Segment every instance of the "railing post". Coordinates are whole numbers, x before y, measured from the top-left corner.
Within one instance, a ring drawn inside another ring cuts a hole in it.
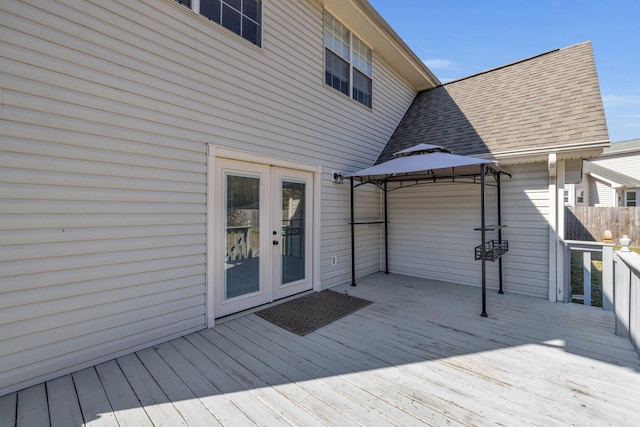
[[[583,305],[587,306],[591,306],[591,290],[592,286],[591,273],[591,251],[584,251],[583,254]]]
[[[614,292],[613,283],[614,279],[613,260],[613,245],[607,244],[603,246],[602,255],[602,279],[603,293],[602,306],[603,310],[609,311],[613,311]]]
[[[615,280],[614,305],[614,311],[616,320],[615,331],[617,335],[629,338],[639,356],[640,354],[640,255],[632,252],[622,250],[615,252],[614,256],[616,261],[617,269]]]
[[[640,355],[640,276],[638,276],[638,271],[636,271],[630,282],[630,290],[629,325],[629,333],[630,339],[638,354]]]
[[[629,337],[629,318],[630,296],[630,291],[631,269],[624,261],[621,260],[615,264],[617,265],[616,280],[614,291],[615,298],[614,303],[614,310],[616,322],[615,325],[615,334],[619,336]]]

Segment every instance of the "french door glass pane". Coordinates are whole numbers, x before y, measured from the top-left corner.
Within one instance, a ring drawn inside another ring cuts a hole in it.
[[[300,280],[305,278],[305,239],[306,205],[305,201],[306,195],[306,183],[282,181],[281,194],[282,205],[281,210],[281,225],[282,229],[281,236],[281,283],[282,285]]]
[[[228,299],[259,291],[260,287],[260,254],[259,241],[260,177],[225,174],[226,183],[225,228],[225,248],[226,252],[225,265],[225,287],[224,298]]]

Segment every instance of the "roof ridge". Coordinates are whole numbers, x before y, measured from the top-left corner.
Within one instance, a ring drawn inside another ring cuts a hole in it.
[[[510,63],[493,68],[486,70],[464,77],[451,81],[442,84],[442,87],[452,83],[455,83],[495,71],[506,68],[544,56],[557,52],[561,49],[555,49],[550,51],[546,52],[527,58]]]
[[[485,74],[509,67],[525,62],[544,56],[554,53],[576,46],[584,44],[591,43],[588,41],[585,41],[568,46],[562,48],[558,48],[545,52],[523,59],[496,67],[486,70],[464,77],[444,83],[435,87],[445,86],[449,84],[456,83],[462,81]]]
[[[608,147],[604,151],[602,155],[605,156],[613,156],[640,152],[640,138],[638,139],[633,139],[624,141],[620,141],[613,143]]]

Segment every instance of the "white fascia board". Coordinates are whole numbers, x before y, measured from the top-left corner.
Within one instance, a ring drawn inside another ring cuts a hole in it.
[[[490,159],[498,162],[501,164],[508,164],[527,163],[547,161],[549,154],[555,154],[558,160],[573,158],[585,158],[598,157],[604,148],[610,145],[610,140],[603,140],[590,142],[574,144],[563,144],[549,147],[535,148],[529,148],[477,155],[477,157]]]
[[[625,186],[623,185],[615,182],[601,176],[592,172],[590,172],[587,174],[596,179],[604,182],[609,185],[613,188],[622,188]]]

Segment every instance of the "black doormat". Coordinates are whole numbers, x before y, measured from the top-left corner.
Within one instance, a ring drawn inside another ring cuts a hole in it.
[[[373,302],[334,291],[327,290],[302,297],[256,312],[257,315],[289,331],[302,336],[358,310]]]

